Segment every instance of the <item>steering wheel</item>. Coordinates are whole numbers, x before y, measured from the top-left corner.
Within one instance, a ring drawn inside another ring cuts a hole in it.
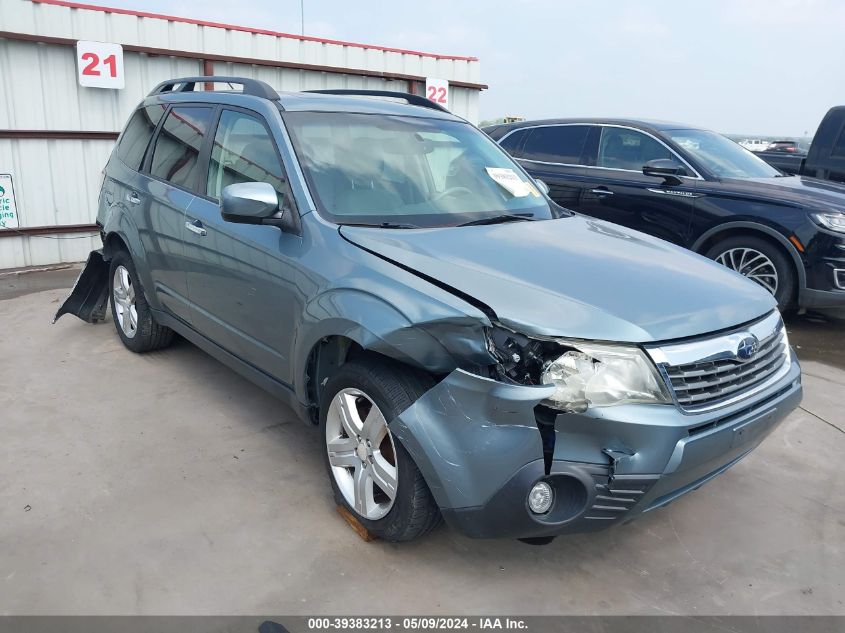
[[[453,186],[438,194],[431,199],[431,200],[435,202],[443,199],[447,197],[472,195],[473,192],[469,189],[465,187],[461,186]]]

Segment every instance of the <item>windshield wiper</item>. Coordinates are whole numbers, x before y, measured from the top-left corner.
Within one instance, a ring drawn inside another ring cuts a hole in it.
[[[416,229],[423,228],[415,224],[405,223],[383,222],[378,224],[362,223],[341,223],[340,226],[362,227],[377,228],[400,229]]]
[[[532,221],[534,214],[532,213],[521,213],[519,214],[504,214],[470,221],[456,225],[456,226],[466,226],[496,224],[517,221]]]

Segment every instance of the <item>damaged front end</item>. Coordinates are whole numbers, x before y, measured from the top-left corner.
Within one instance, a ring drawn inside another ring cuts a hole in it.
[[[54,324],[63,314],[72,314],[89,323],[94,323],[104,320],[108,302],[108,284],[109,264],[104,258],[102,250],[94,250],[89,255],[85,265],[76,281],[72,291],[68,298],[60,306],[53,319]]]
[[[726,469],[753,449],[801,399],[800,380],[773,386],[766,407],[749,407],[747,403],[711,413],[686,416],[679,410],[656,367],[639,347],[527,336],[496,326],[488,330],[488,352],[499,362],[480,372],[455,369],[388,425],[414,459],[448,523],[470,536],[542,539],[563,533],[599,530],[663,505]],[[554,501],[540,513],[529,504],[529,496],[541,482]],[[754,427],[753,435],[736,431]]]

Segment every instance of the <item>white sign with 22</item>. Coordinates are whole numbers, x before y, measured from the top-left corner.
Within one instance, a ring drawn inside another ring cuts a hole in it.
[[[426,97],[438,104],[448,109],[449,105],[449,83],[447,79],[428,77],[426,79]]]

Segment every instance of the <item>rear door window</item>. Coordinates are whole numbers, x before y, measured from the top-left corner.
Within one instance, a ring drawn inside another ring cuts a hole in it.
[[[577,165],[581,163],[581,158],[590,127],[586,125],[552,125],[532,128],[523,148],[520,158],[531,161]]]
[[[118,142],[117,155],[130,169],[139,170],[150,141],[159,122],[165,111],[165,105],[158,104],[139,108],[130,119]]]
[[[247,182],[265,182],[271,184],[279,194],[285,195],[286,182],[281,163],[276,152],[275,143],[261,119],[245,113],[231,110],[224,110],[221,115],[212,148],[206,185],[206,194],[210,197],[220,200],[222,189],[231,184]]]
[[[178,106],[171,108],[160,130],[155,144],[150,171],[151,175],[180,187],[191,190],[195,189],[197,178],[197,165],[201,147],[210,125],[213,112],[212,107],[188,106]]]

